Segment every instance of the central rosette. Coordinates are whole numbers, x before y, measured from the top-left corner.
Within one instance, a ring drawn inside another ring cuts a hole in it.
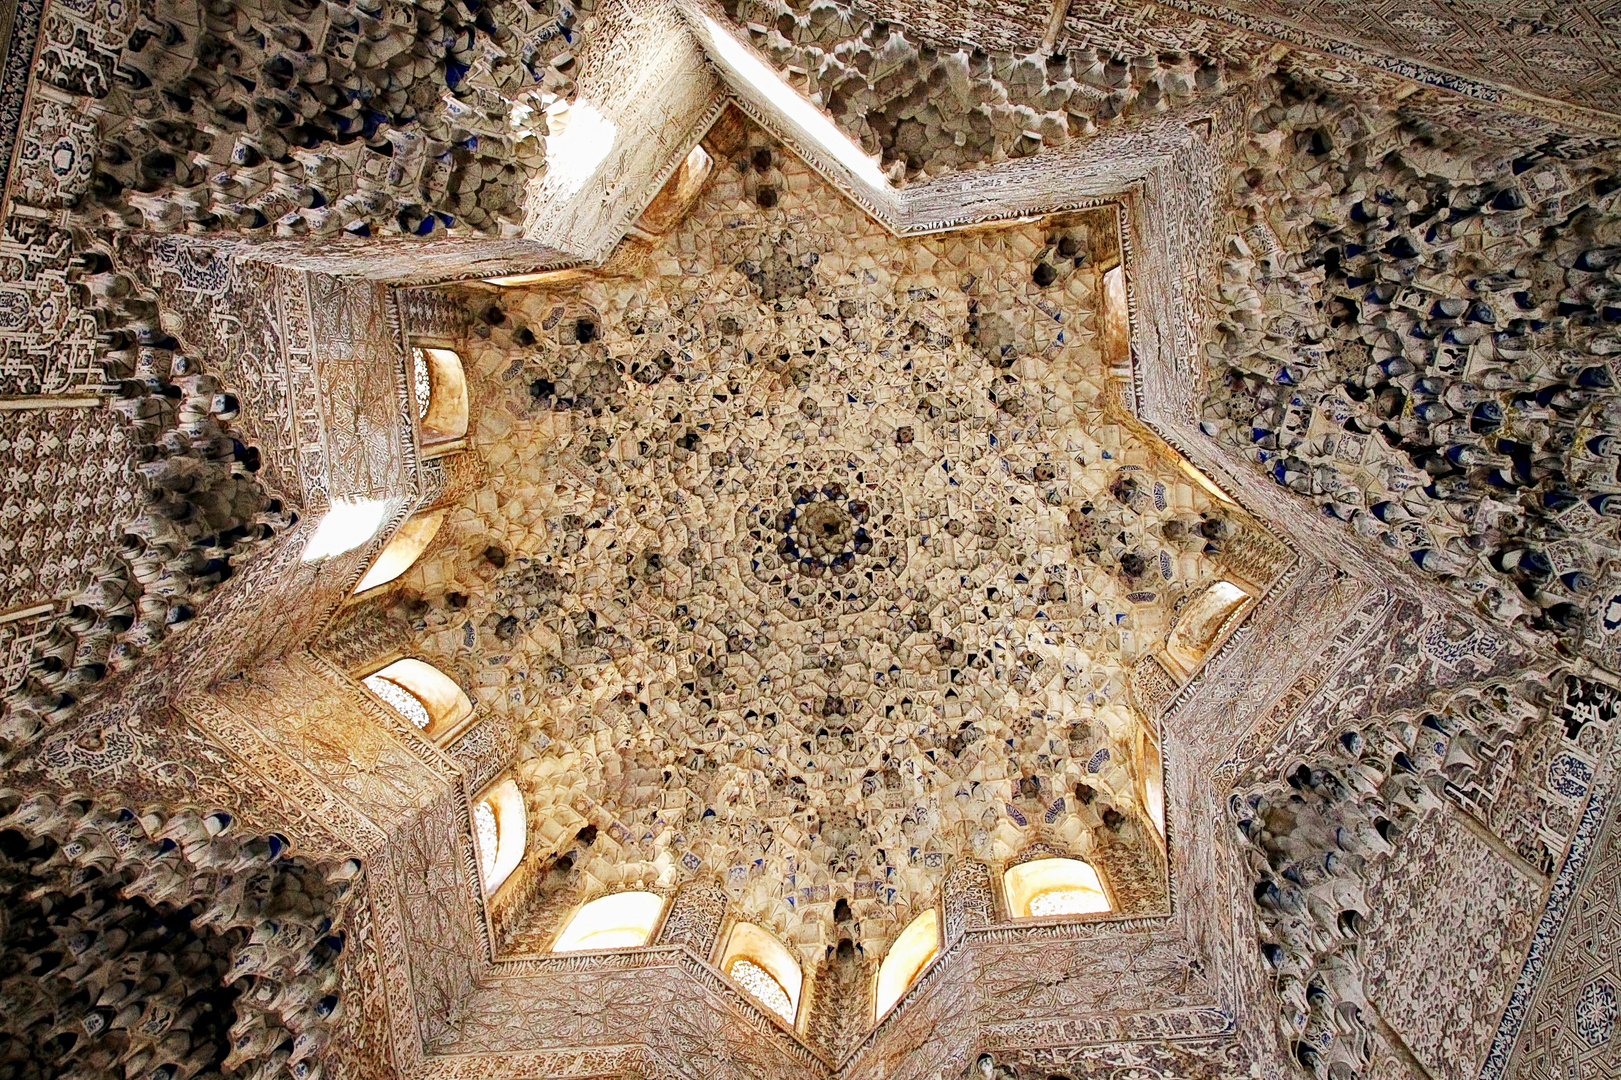
[[[773,616],[793,621],[808,617],[824,618],[867,611],[881,598],[896,604],[903,598],[910,540],[904,486],[876,481],[875,462],[851,450],[832,463],[815,450],[803,460],[791,462],[767,480],[770,493],[743,508],[735,531],[750,538],[751,548],[746,565],[753,581],[787,601]]]
[[[851,498],[840,483],[832,483],[820,488],[801,486],[793,491],[794,503],[779,514],[776,524],[782,535],[777,550],[787,567],[807,576],[844,575],[855,567],[857,557],[871,552],[873,542],[865,527],[869,511],[867,501]]]

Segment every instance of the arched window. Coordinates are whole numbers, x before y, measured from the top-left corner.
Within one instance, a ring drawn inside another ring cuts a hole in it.
[[[364,678],[362,683],[403,717],[436,741],[447,742],[462,730],[472,713],[472,703],[459,685],[434,666],[413,657],[394,662]]]
[[[526,844],[526,815],[522,795],[515,782],[510,777],[490,787],[473,805],[473,823],[477,852],[486,895],[492,894],[506,881],[523,857]]]
[[[651,892],[634,891],[612,894],[587,903],[578,910],[553,945],[552,952],[596,951],[635,948],[645,945],[652,935],[664,908],[665,899]]]
[[[376,561],[357,585],[354,592],[359,594],[392,581],[409,569],[436,535],[446,515],[446,511],[442,509],[408,519],[378,556]]]
[[[1213,583],[1182,611],[1167,641],[1163,656],[1169,669],[1183,680],[1189,678],[1219,640],[1236,616],[1247,610],[1253,601],[1251,595],[1238,585],[1226,580],[1220,580]]]
[[[791,1025],[796,1022],[802,986],[802,974],[799,965],[779,940],[755,924],[740,921],[732,928],[719,967],[763,1007],[781,1017]]]
[[[1140,746],[1138,757],[1138,769],[1141,787],[1140,794],[1146,814],[1163,840],[1165,833],[1165,813],[1163,763],[1158,744],[1151,733],[1144,731],[1139,734]]]
[[[913,919],[893,942],[879,969],[875,994],[875,1019],[881,1018],[890,1010],[939,952],[939,923],[937,909],[930,908]]]
[[[414,392],[424,448],[429,449],[435,444],[450,442],[463,438],[466,434],[468,423],[468,393],[461,359],[454,349],[415,343],[412,348]]]
[[[1004,887],[1010,913],[1015,918],[1056,917],[1108,912],[1112,906],[1093,867],[1084,861],[1066,858],[1048,858],[1022,863],[1008,869],[1004,875]]]

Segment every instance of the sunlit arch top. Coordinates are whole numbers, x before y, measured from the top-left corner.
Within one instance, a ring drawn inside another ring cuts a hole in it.
[[[881,965],[877,977],[874,1000],[874,1017],[881,1018],[890,1010],[922,972],[938,956],[940,928],[937,908],[931,907],[914,918],[901,932],[892,944]]]
[[[634,948],[645,945],[651,937],[665,906],[665,899],[657,894],[641,891],[630,891],[605,896],[584,905],[575,914],[553,945],[552,952],[571,952]]]
[[[802,977],[801,969],[787,949],[778,939],[753,923],[739,922],[732,928],[719,967],[768,1010],[775,1013],[791,1024],[795,1022],[800,1004]]]
[[[1009,868],[1004,875],[1004,889],[1009,911],[1014,918],[1036,918],[1068,916],[1108,912],[1113,909],[1095,869],[1084,861],[1066,858],[1048,858],[1022,863]]]

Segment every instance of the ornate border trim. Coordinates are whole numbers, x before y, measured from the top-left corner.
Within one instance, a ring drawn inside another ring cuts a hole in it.
[[[0,161],[6,170],[0,177],[0,192],[4,197],[0,210],[8,209],[10,204],[11,180],[31,83],[30,75],[34,69],[45,0],[0,0],[0,59],[4,62],[0,72]]]
[[[1584,106],[1549,98],[1512,86],[1498,85],[1383,52],[1348,39],[1325,36],[1321,31],[1310,32],[1286,22],[1250,14],[1203,0],[1167,0],[1167,5],[1199,17],[1231,25],[1303,49],[1359,63],[1370,68],[1511,110],[1600,134],[1621,135],[1621,116]]]
[[[1505,1074],[1519,1042],[1523,1026],[1553,955],[1568,929],[1570,908],[1598,846],[1607,819],[1613,780],[1592,794],[1565,859],[1551,887],[1521,972],[1510,993],[1498,1028],[1478,1074],[1479,1080],[1500,1080]]]

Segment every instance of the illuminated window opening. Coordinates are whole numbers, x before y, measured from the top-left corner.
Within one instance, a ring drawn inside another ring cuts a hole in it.
[[[320,520],[304,549],[300,561],[311,562],[347,552],[363,546],[371,540],[382,526],[391,508],[389,500],[362,499],[353,501],[335,500]]]
[[[362,680],[368,688],[405,719],[416,727],[425,731],[430,725],[431,719],[424,704],[416,695],[390,679],[380,675],[371,675]]]
[[[493,804],[487,801],[481,801],[475,806],[473,819],[476,838],[480,855],[480,868],[485,881],[493,880],[498,856],[499,829]]]
[[[1110,367],[1129,374],[1131,361],[1129,301],[1124,266],[1118,265],[1104,273],[1102,288],[1102,341],[1105,360]]]
[[[411,518],[398,531],[354,590],[357,595],[395,580],[413,565],[437,533],[446,515],[445,509]]]
[[[780,1016],[791,1025],[796,1022],[802,989],[802,971],[792,955],[778,939],[754,923],[738,922],[731,931],[719,967],[725,972],[766,1010]]]
[[[1172,674],[1183,680],[1190,678],[1231,625],[1236,625],[1236,617],[1247,611],[1254,598],[1239,585],[1227,580],[1220,580],[1213,583],[1183,610],[1169,636],[1161,657]]]
[[[794,1021],[795,1007],[782,985],[766,971],[747,958],[739,957],[734,959],[726,970],[730,976],[764,1007],[790,1023]]]
[[[492,894],[506,881],[522,859],[526,844],[527,822],[522,795],[514,780],[508,778],[492,786],[475,802],[472,815],[477,852],[486,895]]]
[[[1010,914],[1015,918],[1064,917],[1108,912],[1113,909],[1094,868],[1084,861],[1065,858],[1049,858],[1022,863],[1008,869],[1004,876],[1004,888]]]
[[[713,168],[713,160],[702,145],[694,145],[675,173],[664,185],[631,228],[631,233],[645,241],[651,242],[671,231],[679,224],[698,197]]]
[[[552,947],[554,953],[640,948],[650,939],[664,908],[665,899],[651,892],[633,891],[609,895],[583,905],[572,918]]]
[[[414,344],[411,349],[415,398],[424,449],[431,451],[435,446],[464,438],[467,432],[469,402],[464,369],[460,356],[453,349],[423,344]]]
[[[461,687],[433,665],[414,658],[407,658],[396,661],[364,678],[363,683],[403,717],[436,741],[446,742],[464,729],[473,711],[471,701]]]
[[[1165,839],[1165,808],[1163,762],[1158,744],[1149,733],[1143,732],[1140,736],[1141,741],[1138,759],[1138,769],[1141,787],[1140,795],[1146,813],[1161,839]]]
[[[939,953],[939,922],[937,909],[931,908],[914,918],[893,942],[879,969],[875,991],[875,1019],[882,1018],[899,1000]]]
[[[879,165],[854,142],[827,116],[798,93],[751,50],[710,17],[703,15],[701,19],[712,43],[717,59],[776,107],[786,119],[798,127],[825,152],[861,180],[874,188],[883,189],[890,185]]]

